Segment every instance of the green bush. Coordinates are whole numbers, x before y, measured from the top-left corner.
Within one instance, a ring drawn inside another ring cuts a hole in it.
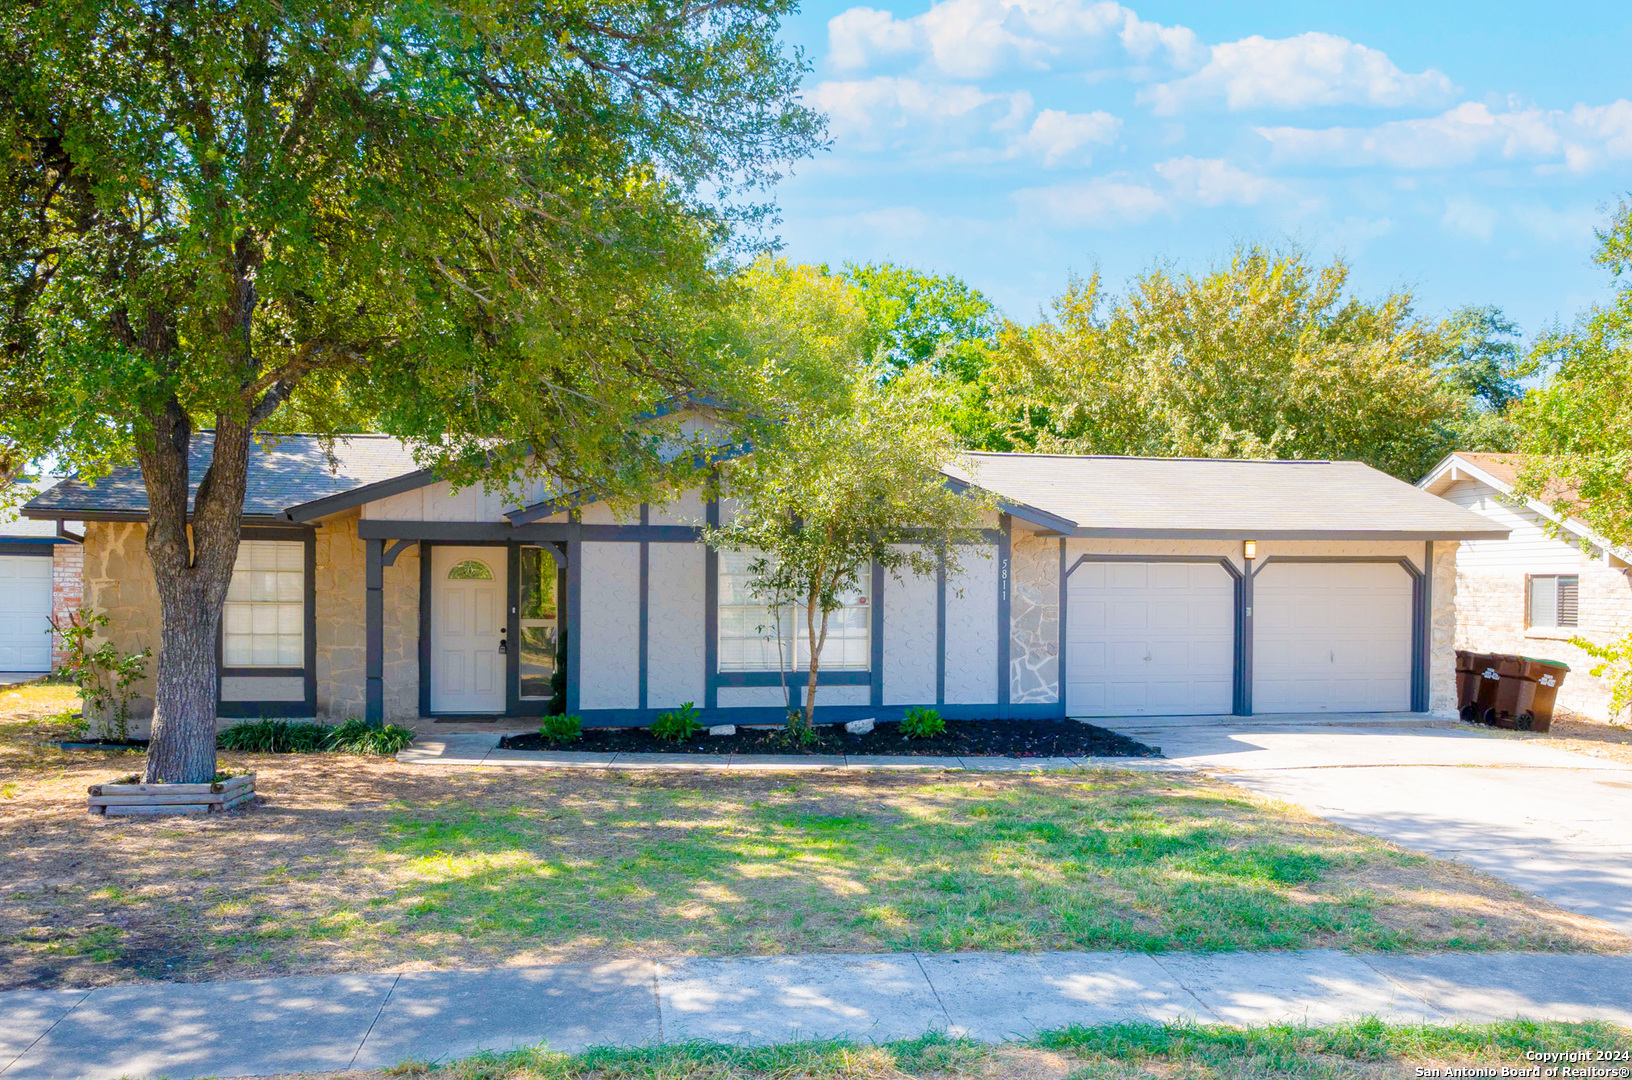
[[[539,730],[542,737],[551,743],[568,743],[580,740],[582,736],[582,718],[575,714],[559,714],[545,717]]]
[[[945,722],[936,709],[925,707],[912,707],[907,710],[900,726],[900,730],[907,738],[918,739],[931,737],[945,732]]]
[[[413,731],[394,725],[371,726],[361,719],[350,718],[333,730],[328,739],[326,748],[336,752],[368,755],[387,756],[394,755],[407,747],[415,737]]]
[[[692,702],[687,702],[678,710],[663,713],[648,729],[653,736],[661,740],[675,742],[683,741],[699,733],[704,729],[699,717],[699,711]]]
[[[267,719],[236,724],[217,733],[217,747],[225,750],[258,753],[302,753],[317,752],[325,749],[331,729],[322,723]]]
[[[244,722],[217,732],[217,747],[224,750],[257,753],[292,753],[335,752],[375,755],[393,755],[410,744],[414,736],[412,731],[392,725],[373,727],[358,718],[352,718],[333,728],[320,723],[270,719]]]

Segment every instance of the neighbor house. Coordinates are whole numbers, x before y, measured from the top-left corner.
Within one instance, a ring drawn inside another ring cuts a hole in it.
[[[909,705],[933,705],[950,718],[1454,710],[1455,553],[1459,542],[1504,538],[1507,528],[1358,463],[972,454],[968,469],[947,469],[953,487],[977,485],[998,497],[980,544],[966,554],[961,573],[897,579],[875,567],[837,613],[823,656],[818,707],[824,720],[899,717]],[[776,722],[784,713],[780,654],[804,650],[803,640],[779,651],[768,613],[748,591],[746,555],[712,551],[698,541],[699,525],[730,518],[731,500],[708,501],[695,489],[620,516],[590,492],[514,505],[479,488],[452,489],[388,437],[341,437],[330,452],[313,436],[276,436],[256,446],[250,463],[241,554],[222,618],[219,715],[427,718],[529,717],[564,708],[592,726],[643,724],[688,701],[712,721]],[[143,540],[146,500],[138,471],[127,467],[94,484],[66,481],[28,503],[30,517],[85,520],[86,602],[108,613],[119,648],[157,647],[159,615]],[[208,433],[195,444],[194,482],[208,459]]]
[[[1612,545],[1580,521],[1559,516],[1545,503],[1514,496],[1519,455],[1488,453],[1455,453],[1444,459],[1418,486],[1509,531],[1505,539],[1479,539],[1462,544],[1457,553],[1457,647],[1476,651],[1510,653],[1563,661],[1572,668],[1559,692],[1558,704],[1598,720],[1609,719],[1610,691],[1606,681],[1589,674],[1596,661],[1569,641],[1576,636],[1605,645],[1632,631],[1632,552]]]
[[[69,528],[75,522],[28,520],[11,511],[0,511],[0,673],[11,675],[42,675],[61,668],[65,658],[63,639],[51,632],[53,624],[66,627],[70,614],[80,608],[82,553],[78,535]]]

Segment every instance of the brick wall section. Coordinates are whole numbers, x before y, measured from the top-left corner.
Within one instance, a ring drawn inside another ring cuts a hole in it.
[[[1579,627],[1574,630],[1534,629],[1525,628],[1525,575],[1521,572],[1461,568],[1457,579],[1458,599],[1457,647],[1477,651],[1511,653],[1565,662],[1571,669],[1559,693],[1558,704],[1598,720],[1627,720],[1627,716],[1611,717],[1608,681],[1589,674],[1596,661],[1567,640],[1576,635],[1606,645],[1632,629],[1632,582],[1625,571],[1583,557],[1576,571],[1579,575]]]
[[[59,626],[68,626],[71,614],[82,608],[84,596],[83,572],[84,552],[80,544],[57,544],[53,551],[53,591],[52,614],[53,622]],[[68,658],[61,635],[54,635],[52,665],[54,670],[60,670]]]

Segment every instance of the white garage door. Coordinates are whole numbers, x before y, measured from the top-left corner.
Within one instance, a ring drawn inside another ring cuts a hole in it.
[[[1234,580],[1218,564],[1090,562],[1077,566],[1068,580],[1066,707],[1071,716],[1096,716],[1226,714],[1233,708]]]
[[[1269,563],[1254,578],[1253,712],[1258,713],[1407,711],[1411,704],[1412,579],[1398,563]]]
[[[52,559],[48,557],[0,555],[0,671],[19,672],[47,672],[51,666],[50,618],[52,605]]]

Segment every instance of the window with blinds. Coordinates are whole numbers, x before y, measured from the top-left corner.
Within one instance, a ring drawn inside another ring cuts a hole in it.
[[[240,544],[237,559],[223,611],[222,648],[223,664],[230,668],[267,667],[287,668],[304,666],[304,543],[300,541],[243,540]]]
[[[1532,575],[1529,579],[1529,626],[1535,628],[1573,628],[1579,625],[1579,577],[1574,575]]]

